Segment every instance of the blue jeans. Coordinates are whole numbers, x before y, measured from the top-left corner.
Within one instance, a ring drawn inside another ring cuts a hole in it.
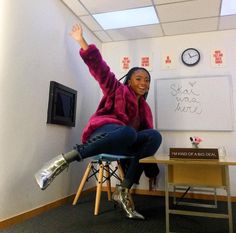
[[[148,129],[140,131],[137,131],[131,127],[127,126],[123,126],[115,124],[107,124],[95,130],[86,143],[78,146],[77,149],[83,159],[102,153],[107,153],[120,155],[135,156],[131,160],[130,164],[125,175],[125,178],[122,184],[122,186],[129,188],[133,185],[135,175],[140,159],[146,157],[153,155],[158,149],[161,143],[162,139],[161,134],[157,131],[153,129]]]

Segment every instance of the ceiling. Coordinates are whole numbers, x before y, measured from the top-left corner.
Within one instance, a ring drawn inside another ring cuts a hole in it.
[[[97,0],[99,1],[91,0],[62,0],[67,7],[76,15],[81,22],[85,24],[98,39],[103,43],[116,41],[140,39],[186,34],[224,30],[236,29],[236,14],[224,16],[220,16],[222,0],[112,0]],[[147,7],[148,6],[154,6],[159,19],[159,23],[150,25],[123,28],[117,29],[103,30],[101,26],[97,23],[92,14],[124,10],[143,7]]]

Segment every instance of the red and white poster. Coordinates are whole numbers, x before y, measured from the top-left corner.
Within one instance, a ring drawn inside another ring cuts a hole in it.
[[[211,56],[211,63],[213,67],[224,67],[226,62],[225,61],[225,54],[224,50],[220,49],[214,49],[213,51],[212,49]]]
[[[122,56],[121,61],[121,70],[124,71],[128,71],[131,67],[131,60],[130,56]]]
[[[163,53],[161,59],[161,68],[164,69],[175,69],[176,67],[176,60],[173,54],[169,53]]]
[[[140,63],[139,66],[144,68],[148,70],[149,71],[153,70],[152,69],[152,56],[150,55],[141,55],[139,63]]]

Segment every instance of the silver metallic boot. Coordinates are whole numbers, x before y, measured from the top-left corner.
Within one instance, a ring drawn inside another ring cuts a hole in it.
[[[129,192],[129,189],[123,187],[119,185],[116,185],[116,187],[115,191],[112,196],[112,198],[124,211],[126,215],[126,217],[133,219],[140,219],[144,220],[145,218],[135,210],[133,202],[131,198],[131,196]]]
[[[42,190],[46,189],[56,176],[64,170],[69,165],[62,154],[59,155],[51,160],[42,167],[35,175],[36,180],[39,186]]]
[[[61,154],[51,160],[42,167],[35,175],[36,180],[38,184],[42,190],[46,189],[49,185],[54,179],[57,175],[61,173],[65,168],[69,166],[69,162],[70,163],[74,161],[80,161],[83,159],[82,158],[79,152],[75,149],[63,154]]]

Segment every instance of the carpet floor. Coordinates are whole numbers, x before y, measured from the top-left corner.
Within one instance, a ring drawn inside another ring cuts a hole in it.
[[[165,233],[165,201],[164,197],[137,195],[133,196],[136,207],[137,210],[145,216],[146,220],[133,220],[125,218],[122,211],[118,208],[115,208],[112,202],[107,201],[106,193],[102,193],[102,198],[100,206],[100,213],[97,217],[93,215],[95,195],[96,194],[92,193],[81,198],[75,207],[70,203],[65,204],[57,208],[53,209],[35,217],[10,227],[0,230],[3,233]],[[170,228],[171,232],[180,233],[228,233],[228,220],[222,219],[200,217],[177,215],[170,215]],[[217,212],[224,213],[227,211],[227,205],[223,202],[218,202]],[[233,204],[233,222],[235,223],[236,218],[235,214],[236,208],[236,204]],[[207,209],[197,208],[201,211],[205,211]],[[181,208],[191,208],[182,206]],[[236,231],[236,226],[234,225],[235,233]],[[215,209],[209,211],[216,211]]]

